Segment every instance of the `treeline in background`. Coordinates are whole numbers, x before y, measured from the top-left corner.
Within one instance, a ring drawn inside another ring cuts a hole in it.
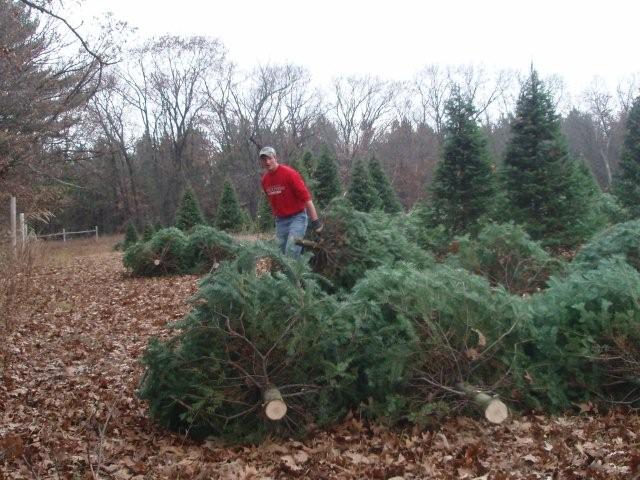
[[[446,146],[447,104],[454,93],[470,106],[469,114],[483,138],[492,172],[502,169],[522,88],[535,72],[490,71],[479,65],[451,66],[429,64],[429,59],[414,58],[417,74],[406,81],[391,81],[371,76],[338,76],[331,85],[316,86],[307,70],[295,65],[259,65],[249,72],[236,67],[221,41],[211,38],[166,36],[120,49],[121,26],[112,25],[99,36],[96,49],[71,52],[68,41],[55,22],[14,0],[0,0],[0,201],[15,195],[31,226],[40,233],[98,225],[101,232],[122,232],[130,221],[141,231],[145,225],[173,226],[180,201],[188,188],[195,195],[206,221],[214,225],[224,192],[232,189],[243,211],[243,228],[254,228],[261,208],[260,173],[257,151],[266,144],[275,146],[282,162],[302,166],[317,195],[323,196],[323,175],[335,165],[343,191],[347,191],[359,168],[370,163],[387,178],[405,212],[434,193],[434,176]],[[596,78],[584,92],[568,92],[560,77],[544,77],[540,80],[557,115],[566,150],[605,193],[612,189],[618,170],[626,123],[640,79],[631,75],[612,89]]]

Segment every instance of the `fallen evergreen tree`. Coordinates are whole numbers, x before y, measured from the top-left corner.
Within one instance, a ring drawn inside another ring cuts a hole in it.
[[[337,287],[349,289],[369,270],[384,265],[391,266],[398,262],[410,262],[420,268],[434,264],[432,257],[416,244],[408,240],[396,226],[392,218],[381,212],[368,213],[357,211],[344,200],[335,200],[325,215],[323,233],[310,240],[301,243],[313,253],[311,263],[314,271],[324,276]]]
[[[550,275],[561,270],[562,262],[552,256],[541,247],[540,243],[531,240],[528,234],[519,226],[511,223],[503,224],[496,224],[492,223],[483,227],[476,237],[472,238],[468,236],[458,237],[450,244],[451,255],[447,258],[447,262],[453,266],[460,266],[486,278],[494,285],[502,285],[509,291],[516,294],[532,293],[543,289]]]
[[[395,267],[383,267],[370,271],[355,286],[341,307],[340,315],[352,329],[346,348],[358,381],[351,388],[359,399],[368,399],[363,411],[373,418],[393,424],[406,421],[422,424],[432,423],[465,406],[481,392],[508,392],[512,381],[508,373],[512,352],[528,321],[523,301],[501,289],[493,289],[485,279],[461,269],[441,265],[421,271],[408,264],[400,264]],[[474,387],[461,389],[460,384]]]
[[[216,268],[223,261],[234,257],[238,247],[231,236],[210,226],[198,225],[192,228],[189,235],[174,227],[159,230],[153,234],[149,240],[136,242],[126,250],[123,259],[124,266],[137,276],[155,276],[192,273],[206,273]]]
[[[582,271],[594,269],[601,263],[616,256],[623,259],[637,270],[640,271],[640,220],[634,220],[623,223],[617,224],[601,232],[595,236],[585,245],[581,248],[570,266],[572,271]]]
[[[596,269],[574,271],[567,277],[552,277],[547,290],[534,296],[532,303],[533,318],[524,353],[514,364],[515,377],[521,381],[518,391],[526,394],[529,406],[546,410],[561,411],[579,403],[590,401],[640,406],[640,273],[620,258],[602,260]]]
[[[311,272],[307,263],[288,259],[268,247],[260,246],[244,249],[234,261],[225,263],[203,281],[192,312],[174,327],[177,333],[168,341],[152,340],[142,360],[147,368],[139,394],[149,402],[151,415],[165,426],[198,437],[213,435],[235,442],[257,442],[267,434],[291,436],[304,433],[316,425],[329,425],[341,419],[347,411],[359,409],[371,418],[393,424],[408,421],[427,425],[466,405],[478,403],[493,412],[498,402],[484,392],[504,388],[506,373],[503,346],[519,327],[516,323],[522,318],[519,300],[502,290],[493,292],[486,281],[465,271],[442,266],[422,272],[407,264],[371,270],[355,287],[353,292],[339,302],[320,287],[321,278]],[[486,414],[495,421],[496,415]]]
[[[429,255],[403,236],[397,224],[384,215],[358,212],[338,201],[327,215],[327,232],[312,242],[313,251],[299,261],[284,257],[266,244],[236,248],[232,256],[202,282],[191,313],[175,326],[175,335],[167,341],[151,340],[143,360],[147,370],[139,394],[148,401],[152,416],[165,426],[198,437],[216,435],[233,442],[255,442],[267,435],[301,435],[318,426],[332,425],[352,409],[385,424],[435,425],[445,416],[479,409],[489,421],[500,422],[508,415],[507,405],[526,410],[561,411],[581,402],[616,402],[638,406],[640,397],[640,273],[626,262],[633,259],[633,236],[613,234],[634,227],[632,223],[616,227],[582,250],[604,252],[592,268],[581,258],[565,276],[552,276],[547,289],[530,297],[510,294],[501,284],[515,285],[520,266],[544,270],[553,261],[513,225],[487,226],[485,235],[458,247],[448,264],[435,264]],[[460,267],[465,249],[486,278]],[[616,249],[597,247],[603,238],[621,239]],[[534,285],[525,274],[526,289]],[[201,228],[204,239],[212,232]]]
[[[193,228],[188,237],[183,256],[183,261],[185,268],[192,273],[207,273],[213,269],[217,268],[222,261],[233,258],[238,250],[239,247],[231,236],[225,232],[221,231],[209,226],[198,225]]]
[[[293,435],[303,433],[314,426],[333,422],[348,411],[337,389],[341,372],[335,357],[339,329],[333,323],[336,302],[319,287],[317,279],[305,263],[286,258],[268,247],[259,245],[243,251],[235,261],[225,263],[213,274],[205,278],[195,299],[195,308],[184,320],[175,325],[176,335],[166,342],[152,340],[143,358],[147,370],[140,391],[141,398],[148,400],[152,416],[165,426],[198,437],[217,435],[236,442],[259,441],[266,434]],[[266,265],[270,267],[262,272],[255,265]]]
[[[392,223],[393,227],[403,234],[409,241],[418,245],[423,249],[430,253],[440,262],[450,253],[453,237],[442,225],[431,226],[429,218],[431,214],[429,207],[423,203],[419,203],[409,212],[405,215],[395,217]]]
[[[172,227],[157,231],[149,241],[133,243],[125,252],[123,258],[124,266],[137,276],[157,276],[181,273],[185,272],[184,253],[187,243],[187,236],[179,229]]]

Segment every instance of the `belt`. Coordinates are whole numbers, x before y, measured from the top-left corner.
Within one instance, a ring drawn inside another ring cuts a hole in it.
[[[303,209],[299,211],[290,215],[284,216],[277,216],[278,219],[286,219],[290,218],[294,216],[296,216],[306,211]]]

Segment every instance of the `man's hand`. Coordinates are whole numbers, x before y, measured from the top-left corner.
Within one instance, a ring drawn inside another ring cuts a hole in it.
[[[324,225],[323,225],[322,221],[318,218],[314,220],[312,220],[310,225],[312,229],[315,233],[320,233],[322,230]]]

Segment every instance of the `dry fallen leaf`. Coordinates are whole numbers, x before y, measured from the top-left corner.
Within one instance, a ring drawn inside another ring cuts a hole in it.
[[[304,451],[297,451],[293,456],[293,457],[298,464],[302,464],[306,463],[309,459],[309,455]]]
[[[281,457],[281,459],[291,471],[300,471],[301,467],[297,464],[295,459],[290,455],[286,455]]]
[[[24,443],[21,437],[12,433],[0,438],[0,459],[12,460],[21,456],[24,450]]]
[[[180,318],[192,308],[189,300],[197,290],[198,276],[140,279],[124,275],[120,254],[107,249],[67,254],[65,264],[53,266],[45,262],[37,267],[38,289],[16,298],[15,328],[6,333],[2,343],[7,349],[9,361],[4,360],[0,393],[0,478],[19,480],[53,478],[54,469],[59,478],[92,478],[88,458],[95,470],[100,449],[103,457],[101,477],[132,479],[214,478],[250,480],[288,478],[390,479],[457,478],[502,480],[549,477],[553,471],[560,478],[593,478],[597,480],[624,480],[640,474],[640,453],[638,449],[639,415],[622,410],[603,415],[589,410],[578,416],[552,417],[542,415],[519,417],[501,426],[491,426],[474,418],[452,417],[426,431],[416,427],[405,432],[363,421],[356,415],[350,415],[343,424],[298,441],[277,440],[259,446],[231,447],[211,438],[199,443],[166,430],[148,418],[146,405],[135,395],[143,372],[140,361],[150,337],[168,338],[174,332],[166,327],[167,323]],[[479,332],[475,351],[485,348]]]

